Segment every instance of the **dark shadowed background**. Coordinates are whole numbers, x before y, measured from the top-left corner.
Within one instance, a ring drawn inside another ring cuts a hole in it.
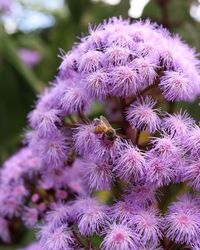
[[[121,16],[126,18],[129,16],[132,20],[140,18],[144,19],[148,18],[159,23],[168,28],[172,31],[178,33],[192,46],[197,48],[200,53],[200,0],[110,0],[17,0],[0,0],[0,164],[15,151],[20,147],[24,132],[27,128],[27,114],[34,104],[36,97],[44,88],[47,84],[53,80],[60,62],[59,55],[59,48],[68,51],[71,47],[73,42],[87,32],[88,23],[97,24],[106,18],[113,16]],[[198,102],[191,104],[182,103],[172,108],[174,109],[182,107],[187,109],[197,120],[200,120],[200,110]],[[14,247],[0,245],[0,250],[11,250],[27,244],[33,237],[31,232],[27,232]]]

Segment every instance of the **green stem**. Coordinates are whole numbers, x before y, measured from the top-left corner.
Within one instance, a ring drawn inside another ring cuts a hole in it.
[[[7,35],[2,27],[0,27],[0,36],[1,44],[3,44],[3,46],[0,46],[0,50],[4,57],[19,73],[20,74],[24,77],[26,81],[34,91],[34,92],[39,93],[44,89],[45,85],[40,81],[29,67],[20,59],[18,55],[16,46],[15,45],[8,35]]]

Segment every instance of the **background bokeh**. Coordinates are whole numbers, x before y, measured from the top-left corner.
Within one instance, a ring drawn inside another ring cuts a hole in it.
[[[34,104],[37,95],[44,89],[47,84],[53,80],[60,62],[59,55],[70,49],[74,41],[78,41],[78,37],[80,37],[87,32],[88,23],[97,24],[106,18],[113,16],[129,17],[134,20],[140,18],[144,19],[148,18],[159,23],[182,36],[191,46],[195,47],[200,53],[200,0],[110,0],[17,0],[0,0],[0,164],[15,151],[20,147],[24,132],[27,128],[27,114]],[[33,233],[26,231],[23,237],[19,239],[15,246],[10,246],[0,245],[0,250],[11,250],[23,246],[33,238]],[[175,108],[185,108],[198,120],[200,120],[200,110],[198,102],[192,104],[182,103],[178,104]]]

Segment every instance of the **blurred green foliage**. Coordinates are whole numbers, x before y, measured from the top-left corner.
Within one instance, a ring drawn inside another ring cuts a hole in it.
[[[128,10],[130,6],[129,0],[122,0],[118,5],[112,6],[99,1],[95,2],[88,0],[65,0],[65,6],[61,13],[57,12],[50,13],[55,17],[56,21],[54,26],[50,28],[38,30],[28,33],[24,33],[20,31],[13,34],[7,34],[4,29],[2,24],[0,24],[0,164],[4,160],[21,145],[22,136],[27,125],[27,115],[36,100],[36,94],[42,91],[49,82],[53,80],[60,62],[59,53],[59,47],[66,51],[70,50],[73,43],[82,34],[87,32],[88,23],[99,23],[104,19],[113,16],[119,16],[128,17]],[[180,34],[189,43],[200,51],[200,23],[194,20],[190,15],[190,5],[196,1],[188,0],[151,0],[147,5],[144,10],[142,18],[149,18],[167,27],[172,31]],[[33,71],[23,63],[18,56],[17,51],[19,47],[25,47],[38,50],[42,55],[42,61]],[[200,120],[200,110],[197,102],[193,104],[180,103],[176,108],[182,108],[186,109],[198,120]],[[25,244],[33,237],[32,234],[27,234],[22,242]],[[17,248],[6,247],[0,245],[0,250],[11,250]]]

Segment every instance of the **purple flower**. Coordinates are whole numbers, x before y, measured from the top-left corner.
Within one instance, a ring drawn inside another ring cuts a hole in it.
[[[147,96],[147,97],[139,99],[131,105],[127,112],[127,119],[133,128],[134,127],[135,127],[140,130],[146,130],[150,133],[153,133],[159,128],[160,124],[160,119],[158,115],[158,109],[155,109],[154,106],[156,105],[156,101],[154,101],[151,97]]]
[[[14,183],[18,183],[22,181],[24,176],[26,176],[30,177],[35,173],[39,172],[41,165],[40,161],[39,161],[38,157],[35,156],[30,148],[26,147],[20,150],[14,155],[10,158],[4,162],[3,167],[1,171],[0,181],[4,184],[8,184],[14,182]]]
[[[169,157],[172,157],[177,159],[181,154],[180,149],[177,144],[175,139],[174,139],[170,136],[163,134],[160,138],[156,138],[151,142],[153,146],[153,147],[150,152],[156,155],[165,159],[169,159]]]
[[[99,164],[100,163],[108,163],[112,164],[118,154],[120,150],[123,145],[121,138],[117,137],[113,139],[107,138],[104,133],[99,133],[101,134],[96,134],[97,138],[90,153],[89,152],[88,158],[92,161],[94,161]]]
[[[117,221],[123,222],[124,221],[129,221],[132,219],[134,212],[135,214],[136,209],[140,209],[137,206],[137,204],[132,204],[128,201],[127,200],[123,200],[115,203],[110,209],[110,213],[113,219]]]
[[[48,224],[44,226],[40,226],[40,230],[38,233],[38,238],[41,245],[42,249],[51,250],[55,250],[55,249],[60,250],[67,249],[65,250],[70,250],[72,249],[71,246],[72,245],[74,241],[72,231],[65,225],[63,225],[59,227],[52,227],[52,226]]]
[[[194,120],[184,111],[185,112],[181,112],[173,114],[174,115],[168,114],[163,118],[162,123],[163,127],[172,137],[176,137],[177,140],[181,139],[181,141],[185,138],[190,130],[194,124]]]
[[[137,68],[140,81],[141,81],[142,87],[146,87],[152,85],[154,82],[157,76],[157,72],[156,72],[158,65],[157,67],[153,60],[152,61],[149,59],[141,57],[142,58],[135,59],[134,62],[136,64],[136,68]]]
[[[166,71],[163,77],[161,77],[161,81],[159,85],[163,93],[163,94],[167,100],[172,101],[176,100],[177,101],[184,100],[188,101],[193,100],[193,96],[192,93],[193,89],[192,88],[192,84],[188,78],[183,73],[171,71]]]
[[[109,219],[107,212],[107,206],[99,204],[95,204],[92,202],[91,204],[86,201],[86,203],[82,203],[83,208],[82,206],[81,212],[78,217],[78,227],[81,234],[87,236],[100,233],[100,231],[107,223]]]
[[[157,210],[153,208],[150,208],[145,210],[143,209],[136,211],[132,218],[132,222],[134,226],[135,230],[136,233],[141,237],[141,241],[142,241],[144,245],[154,247],[152,246],[156,247],[159,245],[159,241],[162,237],[162,220]]]
[[[43,164],[44,165],[50,167],[48,168],[58,167],[62,167],[64,163],[65,159],[66,161],[69,148],[69,142],[67,142],[67,139],[64,134],[58,131],[58,132],[53,134],[51,137],[52,138],[41,138],[35,139],[39,142],[39,146],[35,145],[34,144],[35,150],[38,154]]]
[[[95,133],[94,134],[95,126],[92,124],[87,124],[85,125],[80,125],[76,130],[75,128],[74,133],[75,147],[77,151],[80,155],[85,156],[91,151],[94,146],[95,142],[97,139]]]
[[[55,226],[56,227],[58,227],[63,225],[67,225],[68,223],[69,218],[70,208],[68,205],[61,203],[55,203],[51,205],[51,210],[46,213],[46,217],[45,218],[46,222],[51,224]]]
[[[40,186],[45,189],[47,190],[52,188],[56,188],[57,189],[67,185],[67,177],[69,173],[68,172],[68,167],[64,167],[60,168],[44,168],[41,172],[41,179],[39,182]]]
[[[156,188],[154,185],[146,183],[139,183],[136,185],[134,185],[128,189],[125,196],[127,201],[134,205],[136,204],[141,207],[149,206],[150,205],[156,202]]]
[[[169,212],[174,213],[176,213],[178,210],[189,213],[198,213],[199,211],[199,200],[198,196],[193,195],[189,194],[185,194],[179,197],[178,197],[177,201],[172,204],[169,208]]]
[[[36,109],[31,113],[29,115],[29,120],[31,125],[33,129],[37,129],[38,131],[38,135],[41,137],[49,137],[51,136],[58,131],[58,126],[60,123],[60,117],[59,119],[60,112],[59,110],[53,109],[47,111],[43,110]]]
[[[31,68],[32,68],[38,64],[41,60],[41,54],[37,51],[32,50],[25,48],[21,48],[20,50],[19,48],[18,54],[19,52],[19,56],[23,62]]]
[[[175,241],[175,242],[183,244],[184,243],[189,244],[197,242],[200,232],[200,210],[195,208],[196,209],[188,209],[188,204],[187,206],[182,202],[178,202],[178,204],[174,203],[170,206],[169,212],[166,216],[164,221],[166,230],[166,234],[168,238]],[[193,207],[194,206],[190,204],[189,207]]]
[[[185,143],[186,148],[191,151],[192,156],[197,157],[197,160],[200,152],[200,127],[196,125],[196,126],[193,127],[189,134],[186,142]]]
[[[24,222],[25,225],[30,228],[34,227],[38,221],[38,217],[39,213],[37,209],[36,208],[32,208],[26,207],[23,213],[22,218]]]
[[[125,223],[114,223],[109,226],[105,231],[105,237],[102,243],[102,249],[109,250],[111,249],[116,250],[121,250],[125,249],[130,250],[138,250],[140,245],[139,238],[137,234],[124,222]]]
[[[73,50],[73,51],[66,53],[68,54],[62,55],[60,56],[62,60],[62,62],[59,68],[60,72],[60,77],[64,79],[69,79],[74,76],[75,72],[77,71],[79,58],[80,56],[80,51],[76,50]]]
[[[66,175],[65,176],[65,180],[64,180],[67,184],[67,185],[71,190],[77,194],[81,195],[85,195],[89,193],[88,183],[86,183],[84,177],[85,171],[84,166],[85,168],[85,162],[82,160],[78,158],[74,161],[72,167],[68,168],[66,172],[65,170]]]
[[[165,236],[174,244],[181,244],[185,247],[198,249],[200,244],[200,198],[198,193],[194,195],[186,194],[170,204],[165,215],[161,217],[158,207],[167,209],[159,198],[160,187],[180,182],[180,191],[188,192],[188,185],[200,191],[200,129],[186,113],[181,111],[174,114],[161,113],[159,101],[193,101],[200,93],[199,61],[195,51],[165,29],[149,21],[132,22],[114,17],[93,28],[89,26],[89,34],[76,43],[69,53],[60,52],[62,61],[54,81],[38,99],[34,109],[28,116],[31,131],[28,131],[24,143],[28,145],[5,162],[0,171],[0,237],[5,241],[10,241],[8,228],[13,228],[14,218],[19,218],[25,225],[32,227],[39,221],[38,232],[39,243],[26,249],[65,250],[92,248],[94,236],[101,237],[102,243],[98,248],[109,250],[164,250]],[[167,201],[177,198],[169,196]],[[135,140],[134,132],[140,140]],[[154,132],[156,137],[150,137]],[[107,189],[108,191],[98,192]]]
[[[176,172],[174,168],[174,162],[169,159],[164,159],[160,157],[158,157],[154,155],[149,155],[147,159],[145,160],[149,163],[147,164],[146,177],[146,181],[155,185],[158,187],[166,185],[168,185],[172,180],[173,182],[176,176]]]
[[[115,96],[126,97],[135,95],[138,89],[138,75],[136,69],[130,66],[119,66],[112,70],[110,75],[111,89],[111,93]]]
[[[100,163],[102,162],[97,163],[93,162],[88,162],[84,164],[86,166],[83,166],[84,170],[84,176],[85,180],[88,184],[91,189],[99,190],[110,189],[112,181],[113,181],[112,165],[109,164],[105,162]]]
[[[0,214],[9,217],[7,218],[11,218],[15,216],[19,216],[24,202],[25,197],[28,195],[28,192],[24,185],[23,185],[19,183],[19,184],[12,186],[7,185],[1,186],[0,193]]]
[[[90,73],[95,71],[101,68],[102,67],[103,57],[104,54],[102,52],[98,51],[89,51],[83,55],[79,62],[78,68],[79,72],[86,73]]]
[[[200,249],[200,243],[198,242],[194,242],[196,243],[191,243],[190,246],[192,250],[196,250]]]
[[[99,49],[99,50],[103,48],[104,47],[106,43],[105,39],[105,35],[108,33],[105,31],[104,32],[102,25],[100,25],[93,27],[89,23],[89,29],[88,27],[89,33],[89,35],[82,39],[83,44],[81,43],[85,51]]]
[[[185,62],[185,60],[180,60],[180,58],[176,58],[175,57],[180,55],[179,53],[184,51],[187,56],[187,57],[182,58],[185,59],[183,58],[189,59],[187,58],[191,59],[192,66],[196,65],[198,62],[198,61],[195,57],[195,49],[191,48],[185,43],[184,43],[178,35],[176,35],[172,37],[170,37],[170,33],[168,30],[167,33],[165,31],[165,35],[167,39],[165,45],[164,43],[165,47],[163,50],[164,51],[168,50],[171,54],[177,61],[178,62],[177,65],[178,67],[183,66]],[[174,46],[171,45],[174,44]],[[181,64],[182,62],[182,65]]]
[[[115,173],[116,171],[117,176],[128,181],[128,180],[132,180],[136,181],[140,180],[143,175],[144,175],[146,166],[144,165],[146,164],[144,156],[141,151],[137,148],[133,146],[127,144],[125,149],[120,152],[120,156],[119,157],[116,161],[114,169]]]
[[[78,113],[84,113],[89,111],[90,109],[90,99],[86,93],[81,87],[76,85],[77,86],[70,86],[66,88],[66,90],[60,100],[60,104],[62,108],[62,111],[67,114]]]
[[[37,242],[36,242],[29,244],[29,245],[22,249],[21,248],[17,250],[42,250],[42,249],[41,245]]]
[[[73,212],[72,210],[74,221],[75,219],[78,223],[78,227],[82,235],[88,236],[93,234],[96,233],[100,233],[100,230],[108,223],[109,219],[108,214],[108,210],[107,206],[99,203],[96,199],[92,198],[86,198],[88,197],[84,198],[81,198],[75,201],[73,205]]]
[[[108,39],[108,46],[117,46],[125,48],[127,48],[131,49],[134,45],[133,41],[130,36],[130,35],[125,32],[126,29],[126,25],[124,28],[125,28],[124,30],[120,29],[122,30],[119,29],[118,32],[112,32],[110,35]],[[127,30],[128,32],[128,29]]]
[[[57,190],[56,193],[56,198],[61,201],[62,200],[63,200],[67,199],[68,195],[68,191],[67,193],[65,190]]]
[[[84,85],[86,89],[91,97],[96,98],[100,100],[102,99],[103,100],[109,95],[110,87],[110,80],[108,74],[109,73],[105,71],[107,70],[99,70],[91,73],[87,76],[86,77],[84,81]]]
[[[192,162],[184,168],[184,172],[183,174],[184,176],[184,180],[188,181],[189,185],[198,190],[199,192],[200,188],[200,161],[198,160]]]
[[[133,56],[133,52],[129,49],[124,47],[116,46],[111,46],[113,47],[108,47],[105,52],[105,63],[109,66],[123,66],[131,62],[131,57]]]

